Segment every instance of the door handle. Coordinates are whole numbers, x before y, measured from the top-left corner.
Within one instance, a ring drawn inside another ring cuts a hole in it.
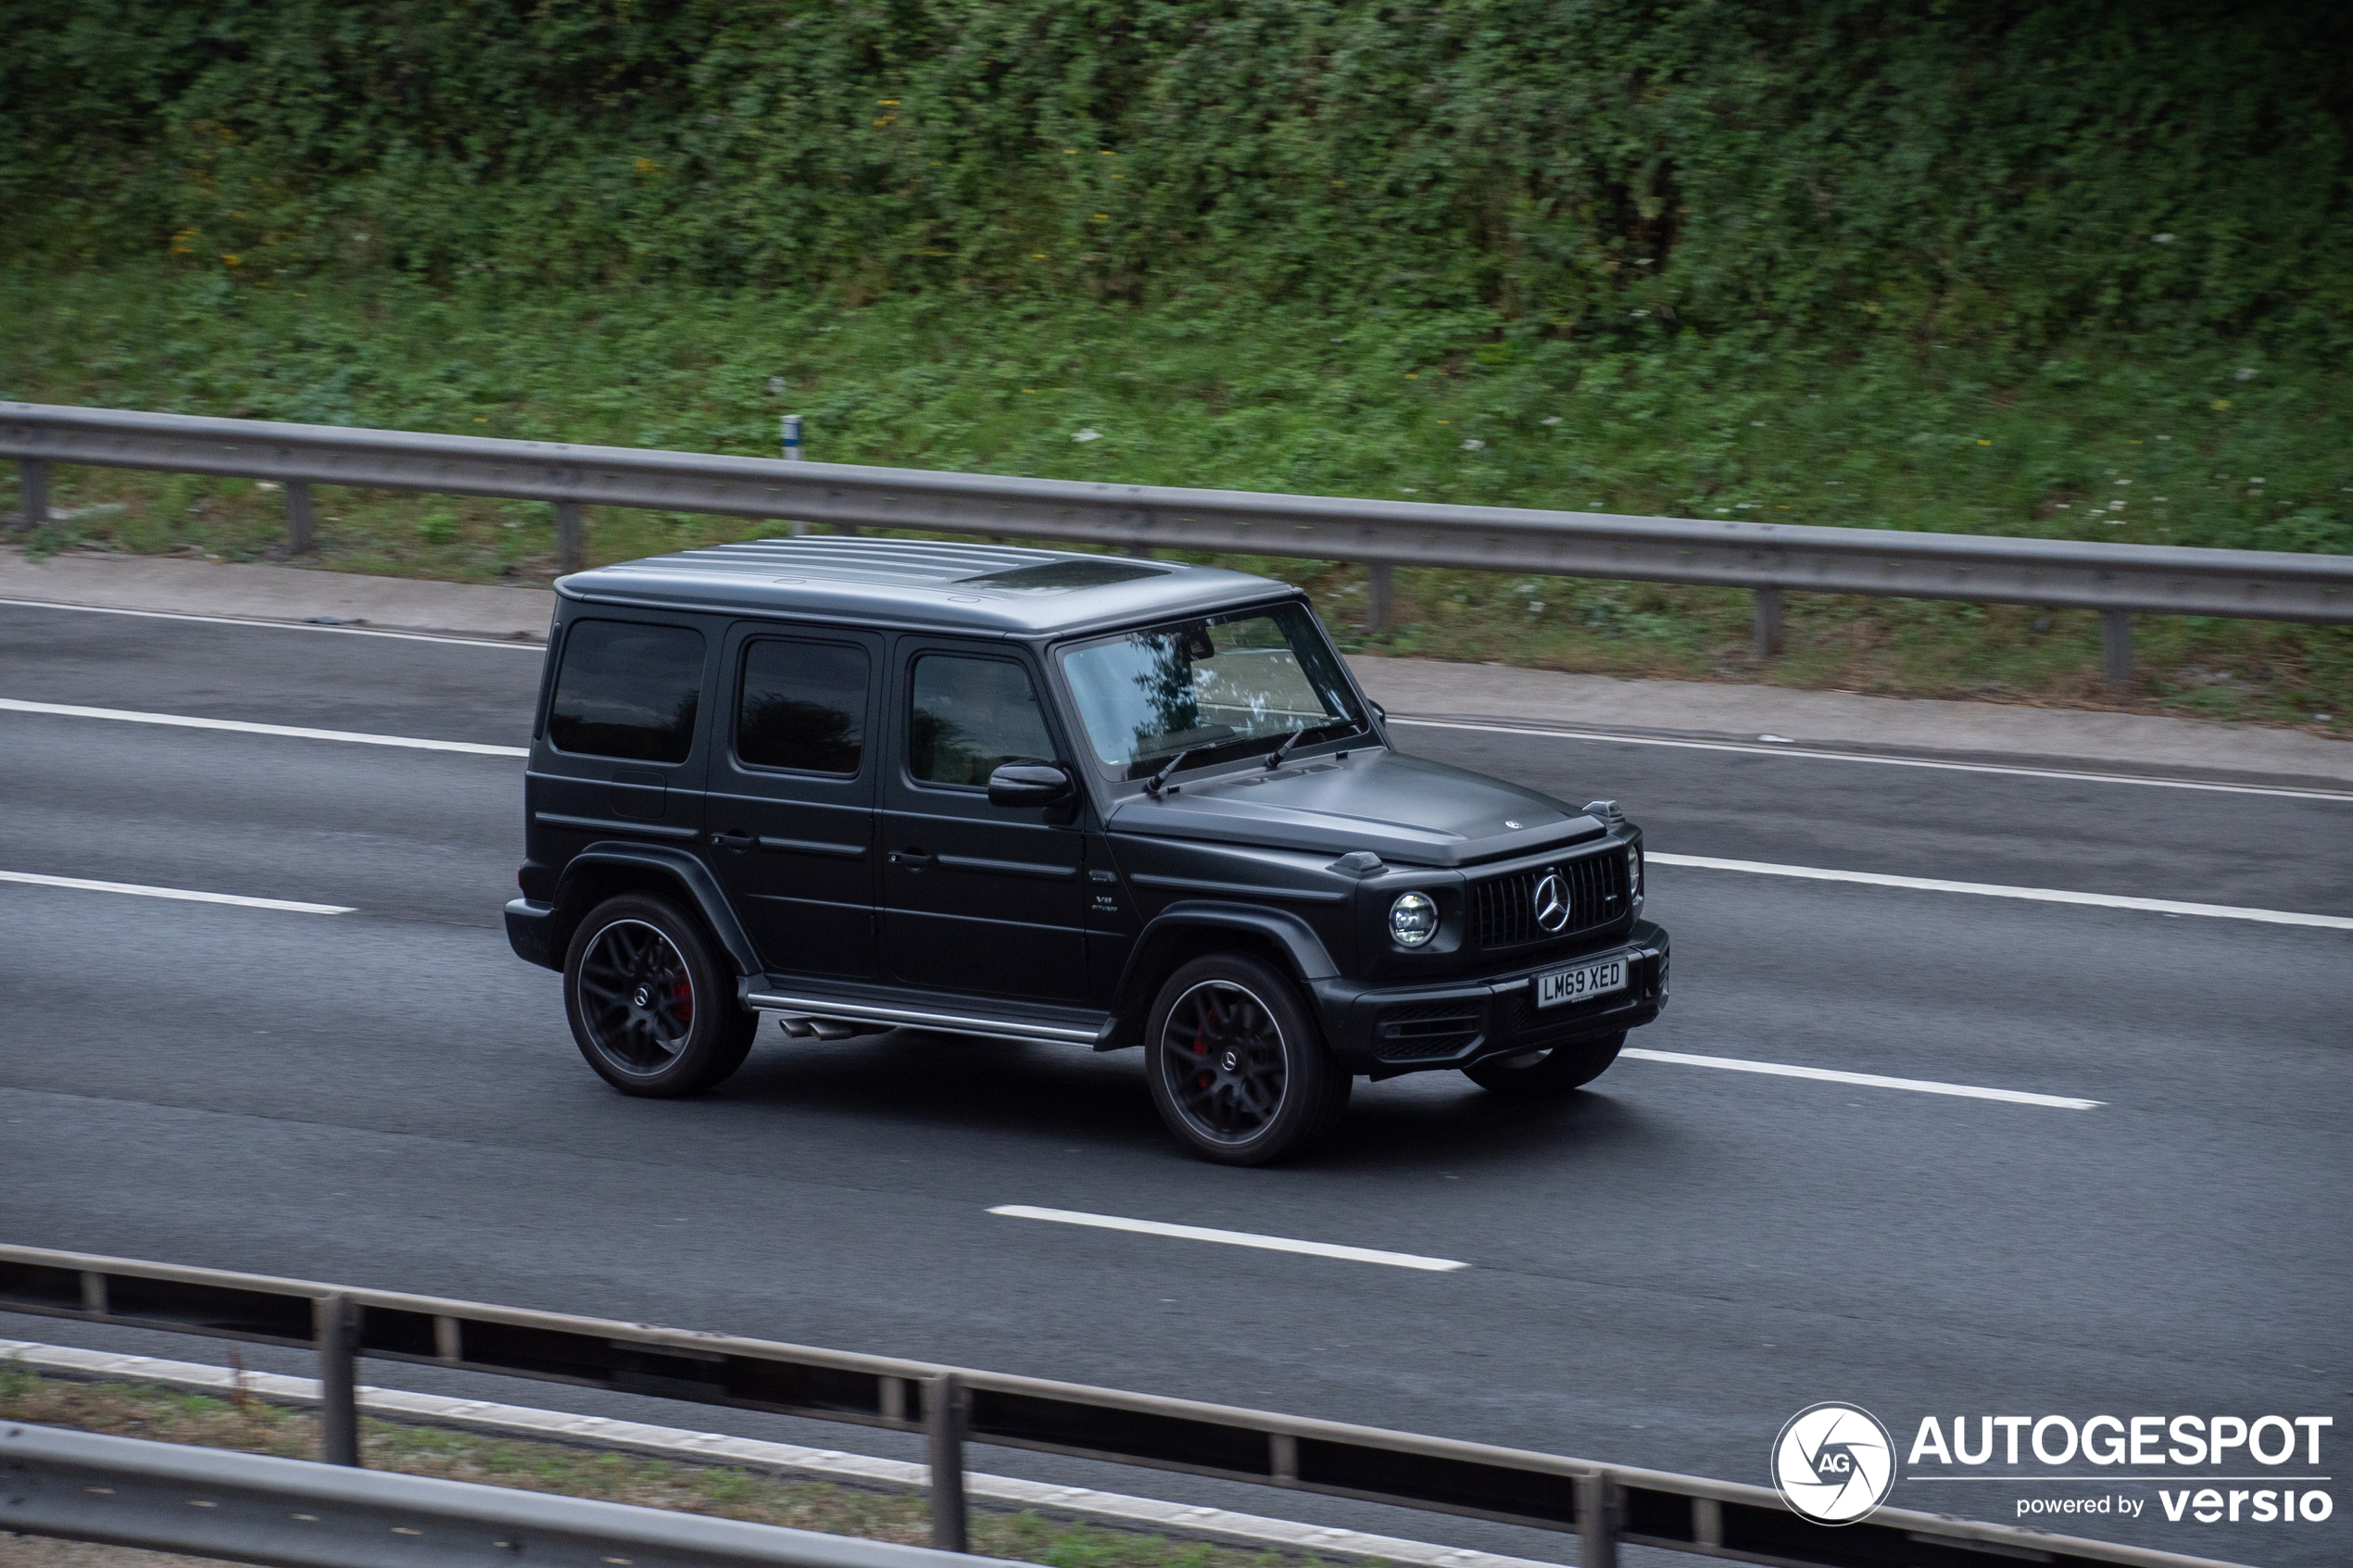
[[[737,852],[749,849],[755,841],[754,834],[737,830],[728,830],[722,832],[714,832],[710,835],[711,843],[716,847]]]
[[[887,856],[889,864],[904,865],[912,870],[920,871],[932,863],[936,857],[916,847],[892,853]]]

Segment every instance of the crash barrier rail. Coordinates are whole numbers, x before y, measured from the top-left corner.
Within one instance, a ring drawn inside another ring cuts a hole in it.
[[[885,1357],[433,1298],[20,1247],[0,1247],[0,1311],[312,1349],[320,1360],[322,1458],[344,1466],[359,1464],[356,1358],[362,1356],[927,1435],[935,1547],[960,1551],[966,1546],[963,1448],[967,1441],[1227,1479],[1578,1535],[1581,1568],[1616,1568],[1619,1542],[1787,1568],[1986,1568],[2001,1559],[2065,1565],[2120,1564],[2142,1568],[2218,1568],[2208,1560],[1892,1508],[1839,1529],[1818,1526],[1792,1512],[1772,1489],[1376,1428]]]
[[[964,1561],[932,1549],[443,1479],[345,1469],[275,1457],[20,1424],[0,1427],[0,1530],[302,1568],[440,1568],[526,1562],[541,1568],[957,1568]]]
[[[483,495],[551,503],[562,571],[582,565],[586,504],[897,529],[1079,542],[1142,553],[1166,548],[1363,562],[1368,567],[1373,625],[1388,621],[1395,565],[1747,588],[1759,658],[1780,652],[1785,594],[1792,591],[2027,604],[2101,612],[2105,673],[2118,684],[2131,678],[2133,614],[2150,613],[2353,623],[2353,556],[2214,549],[1587,513],[1146,486],[883,468],[0,402],[0,456],[20,461],[24,525],[44,522],[51,464],[112,467],[274,480],[283,484],[290,548],[313,547],[313,483]]]

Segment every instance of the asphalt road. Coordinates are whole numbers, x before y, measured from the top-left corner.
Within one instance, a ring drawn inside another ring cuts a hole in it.
[[[1186,1159],[1156,1124],[1136,1058],[900,1035],[833,1046],[766,1040],[722,1091],[692,1103],[632,1102],[603,1088],[571,1046],[554,976],[514,960],[497,926],[521,843],[517,760],[0,711],[0,870],[351,906],[333,917],[0,883],[0,1236],[7,1240],[702,1327],[1253,1405],[1763,1484],[1771,1436],[1803,1405],[1841,1398],[1873,1409],[1906,1445],[1924,1414],[2260,1414],[2350,1416],[2347,1198],[2353,933],[1655,866],[1650,912],[1676,935],[1676,999],[1640,1047],[2097,1100],[2075,1110],[1631,1060],[1564,1103],[1502,1105],[1451,1073],[1364,1085],[1336,1143],[1287,1169],[1225,1171]],[[1400,728],[1408,747],[1581,799],[1617,796],[1660,852],[2353,916],[2353,802],[1735,754],[1451,729]],[[522,745],[539,673],[535,649],[0,607],[0,698]],[[2111,1492],[2147,1499],[2147,1516],[2081,1532],[2255,1563],[2334,1564],[2353,1556],[2348,1524],[2167,1524],[2156,1490],[2078,1464],[2063,1482],[1899,1480],[1896,1505],[2008,1519],[2017,1499]],[[980,1466],[1528,1552],[1539,1537],[984,1449]],[[1471,1266],[1442,1274],[988,1216],[997,1204],[1027,1204],[1447,1257]],[[207,1359],[217,1346],[0,1316],[0,1335]],[[648,1404],[652,1419],[891,1452],[866,1433]],[[471,1389],[513,1401],[619,1409],[573,1391],[478,1381]],[[387,1367],[379,1380],[455,1387]]]

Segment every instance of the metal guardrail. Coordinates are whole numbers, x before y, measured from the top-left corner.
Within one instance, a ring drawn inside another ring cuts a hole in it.
[[[924,1548],[446,1479],[367,1472],[275,1457],[21,1424],[0,1426],[0,1530],[302,1568],[480,1568],[525,1562],[540,1568],[968,1568],[972,1560]]]
[[[364,1356],[928,1435],[936,1547],[963,1549],[963,1443],[970,1441],[1239,1481],[1578,1535],[1581,1568],[1615,1568],[1619,1542],[1785,1568],[1986,1568],[1990,1559],[2133,1568],[2224,1568],[2208,1560],[1904,1510],[1882,1510],[1863,1523],[1826,1529],[1795,1515],[1771,1489],[1529,1451],[1144,1394],[766,1341],[446,1299],[20,1247],[0,1247],[0,1311],[314,1349],[320,1354],[325,1458],[358,1463],[355,1357]]]
[[[1386,619],[1390,569],[1405,565],[1735,587],[1754,592],[1758,654],[1779,653],[1784,594],[1793,591],[2026,604],[2101,611],[2106,670],[2113,681],[2130,678],[2132,613],[2155,613],[2353,623],[2353,556],[2211,549],[1555,511],[1146,486],[820,463],[0,402],[0,456],[21,461],[25,522],[47,519],[47,466],[70,464],[271,479],[285,484],[291,545],[309,547],[312,483],[473,495],[548,502],[555,508],[560,567],[581,565],[585,504],[1108,545],[1130,552],[1169,548],[1365,562],[1373,569],[1375,621]]]

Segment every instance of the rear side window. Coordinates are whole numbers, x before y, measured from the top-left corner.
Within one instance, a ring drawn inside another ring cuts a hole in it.
[[[985,786],[996,766],[1016,759],[1051,759],[1053,749],[1029,677],[1022,666],[1000,660],[934,655],[917,659],[912,683],[908,765],[915,780],[937,784]]]
[[[860,770],[870,671],[867,652],[857,646],[762,638],[746,647],[736,725],[736,754],[749,765],[852,776]]]
[[[690,752],[702,676],[705,639],[692,628],[602,621],[576,621],[567,634],[548,724],[550,741],[564,752],[664,763],[682,762]]]

